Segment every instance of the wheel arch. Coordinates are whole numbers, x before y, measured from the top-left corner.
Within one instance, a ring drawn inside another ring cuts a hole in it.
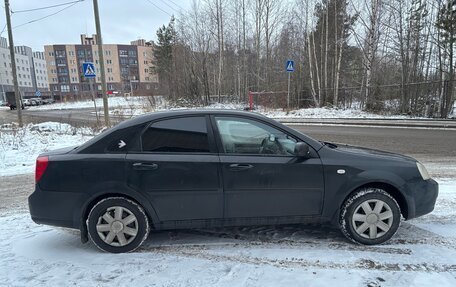
[[[389,183],[378,181],[374,181],[365,183],[354,188],[346,195],[344,199],[339,206],[339,210],[340,210],[349,197],[354,193],[362,189],[371,188],[375,188],[382,189],[394,198],[398,204],[400,208],[402,216],[407,220],[409,213],[409,207],[405,197],[402,193],[399,188]]]

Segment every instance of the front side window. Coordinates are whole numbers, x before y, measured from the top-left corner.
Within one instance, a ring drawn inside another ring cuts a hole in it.
[[[148,152],[171,152],[202,153],[210,151],[209,146],[207,129],[205,117],[187,117],[183,118],[176,118],[152,123],[142,136],[142,150]]]
[[[252,120],[240,118],[224,117],[216,117],[216,122],[222,143],[224,152],[230,154],[245,154],[278,155],[294,155],[294,149],[297,141],[293,138],[281,131],[268,125]]]

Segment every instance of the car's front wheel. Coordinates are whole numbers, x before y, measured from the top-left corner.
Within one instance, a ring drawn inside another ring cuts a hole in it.
[[[149,222],[146,214],[142,207],[133,201],[123,197],[110,197],[100,201],[94,205],[89,214],[87,220],[87,227],[89,236],[92,241],[97,247],[106,252],[117,253],[131,252],[138,248],[145,240],[149,233]]]
[[[394,198],[384,190],[377,188],[366,188],[353,193],[345,202],[342,207],[340,218],[340,225],[342,233],[349,239],[354,242],[369,245],[380,244],[390,239],[396,232],[400,224],[401,216],[400,207]]]

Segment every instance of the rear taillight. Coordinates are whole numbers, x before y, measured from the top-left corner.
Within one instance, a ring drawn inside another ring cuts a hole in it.
[[[35,182],[38,183],[45,172],[48,166],[49,160],[48,156],[41,156],[37,158],[36,163]]]

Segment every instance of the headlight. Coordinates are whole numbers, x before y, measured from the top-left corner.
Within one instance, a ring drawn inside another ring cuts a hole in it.
[[[416,162],[417,167],[423,179],[423,180],[427,180],[431,178],[427,170],[424,165],[419,162]]]

